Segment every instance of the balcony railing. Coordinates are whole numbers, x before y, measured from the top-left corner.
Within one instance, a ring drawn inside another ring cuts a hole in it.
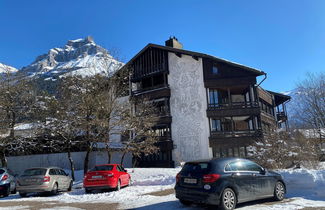
[[[133,90],[132,93],[133,94],[135,95],[144,93],[152,91],[155,91],[159,89],[163,89],[167,88],[165,89],[169,88],[169,85],[167,84],[161,84],[163,85],[151,86],[153,87],[144,88],[136,90]]]
[[[259,107],[259,106],[258,102],[233,102],[231,103],[224,103],[212,104],[208,104],[208,109],[211,110],[229,109],[233,109],[250,108],[254,108]]]
[[[216,137],[238,137],[251,136],[258,137],[262,135],[262,130],[260,129],[256,129],[258,130],[250,130],[232,131],[211,131],[211,136]]]
[[[287,120],[287,116],[286,116],[285,112],[278,112],[277,115],[277,119],[279,122],[283,122]]]

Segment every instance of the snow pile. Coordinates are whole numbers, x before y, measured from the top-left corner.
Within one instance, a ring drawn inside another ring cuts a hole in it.
[[[173,185],[175,184],[175,180],[176,174],[182,169],[180,168],[171,168],[173,169],[167,168],[137,168],[133,169],[127,169],[130,174],[133,181],[133,183],[132,181],[133,186],[141,186],[160,185]]]
[[[318,170],[298,169],[294,170],[290,169],[291,170],[283,170],[279,171],[283,178],[287,186],[287,197],[302,197],[308,199],[317,200],[321,200],[325,201],[325,170]]]

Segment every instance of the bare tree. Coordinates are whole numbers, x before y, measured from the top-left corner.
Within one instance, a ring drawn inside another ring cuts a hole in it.
[[[158,138],[158,134],[152,129],[157,123],[158,118],[156,109],[155,104],[147,99],[142,98],[137,100],[129,101],[122,106],[120,114],[123,122],[124,121],[121,135],[125,136],[129,136],[126,141],[123,141],[124,147],[122,150],[123,154],[121,160],[121,164],[123,164],[124,158],[127,153],[132,153],[134,160],[133,166],[137,165],[135,161],[143,155],[147,156],[158,152],[159,148],[157,146]],[[134,105],[134,107],[131,106]]]
[[[25,78],[26,79],[22,79],[19,74],[14,74],[8,71],[4,74],[0,74],[0,138],[1,142],[0,149],[0,156],[3,167],[7,166],[7,161],[5,157],[7,145],[14,140],[15,136],[15,127],[18,122],[22,122],[29,119],[31,117],[33,110],[33,106],[35,103],[35,93],[31,82]]]
[[[308,73],[305,79],[297,84],[296,90],[297,91],[294,97],[294,104],[291,106],[294,112],[292,121],[294,121],[296,125],[300,125],[301,128],[312,128],[316,129],[321,128],[325,128],[325,73],[321,72],[317,74],[315,73]]]
[[[271,168],[283,168],[299,166],[303,163],[309,166],[314,166],[317,161],[317,153],[315,145],[312,142],[300,135],[293,135],[287,132],[279,131],[275,129],[272,129],[268,132],[267,132],[263,139],[257,140],[255,144],[250,148],[250,155],[260,164],[266,167]]]

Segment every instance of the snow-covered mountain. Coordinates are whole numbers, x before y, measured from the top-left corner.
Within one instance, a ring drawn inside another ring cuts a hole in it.
[[[92,76],[96,74],[101,74],[109,76],[124,64],[114,59],[108,52],[108,51],[94,42],[93,38],[88,36],[84,39],[70,40],[64,47],[60,48],[54,48],[49,50],[47,54],[39,55],[33,63],[21,69],[21,73],[25,73],[31,77],[42,78],[48,80],[64,76],[71,75]]]
[[[0,74],[3,73],[9,73],[7,72],[11,73],[14,73],[18,71],[17,69],[11,66],[10,66],[0,63]]]

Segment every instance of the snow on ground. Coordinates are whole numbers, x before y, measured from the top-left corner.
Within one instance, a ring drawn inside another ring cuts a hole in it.
[[[77,171],[76,176],[77,181],[74,184],[74,191],[67,193],[62,193],[57,196],[40,196],[36,195],[26,198],[20,198],[19,194],[8,196],[10,197],[0,199],[1,202],[35,201],[48,202],[72,203],[119,203],[119,209],[137,208],[146,210],[147,209],[200,209],[200,206],[185,207],[180,204],[173,194],[162,196],[147,195],[148,193],[174,188],[176,174],[179,172],[180,168],[171,169],[163,168],[148,168],[144,169],[136,168],[127,170],[131,174],[132,180],[132,186],[124,188],[119,191],[113,191],[101,193],[85,194],[82,188],[82,171]],[[255,209],[267,210],[278,209],[300,209],[308,207],[317,208],[325,208],[325,170],[291,169],[278,171],[283,177],[287,185],[287,198],[281,202],[259,201],[253,203],[241,204],[237,208],[242,210]],[[9,207],[12,209],[25,209],[17,205],[16,207]],[[74,209],[68,206],[66,207],[59,207],[59,209]]]

